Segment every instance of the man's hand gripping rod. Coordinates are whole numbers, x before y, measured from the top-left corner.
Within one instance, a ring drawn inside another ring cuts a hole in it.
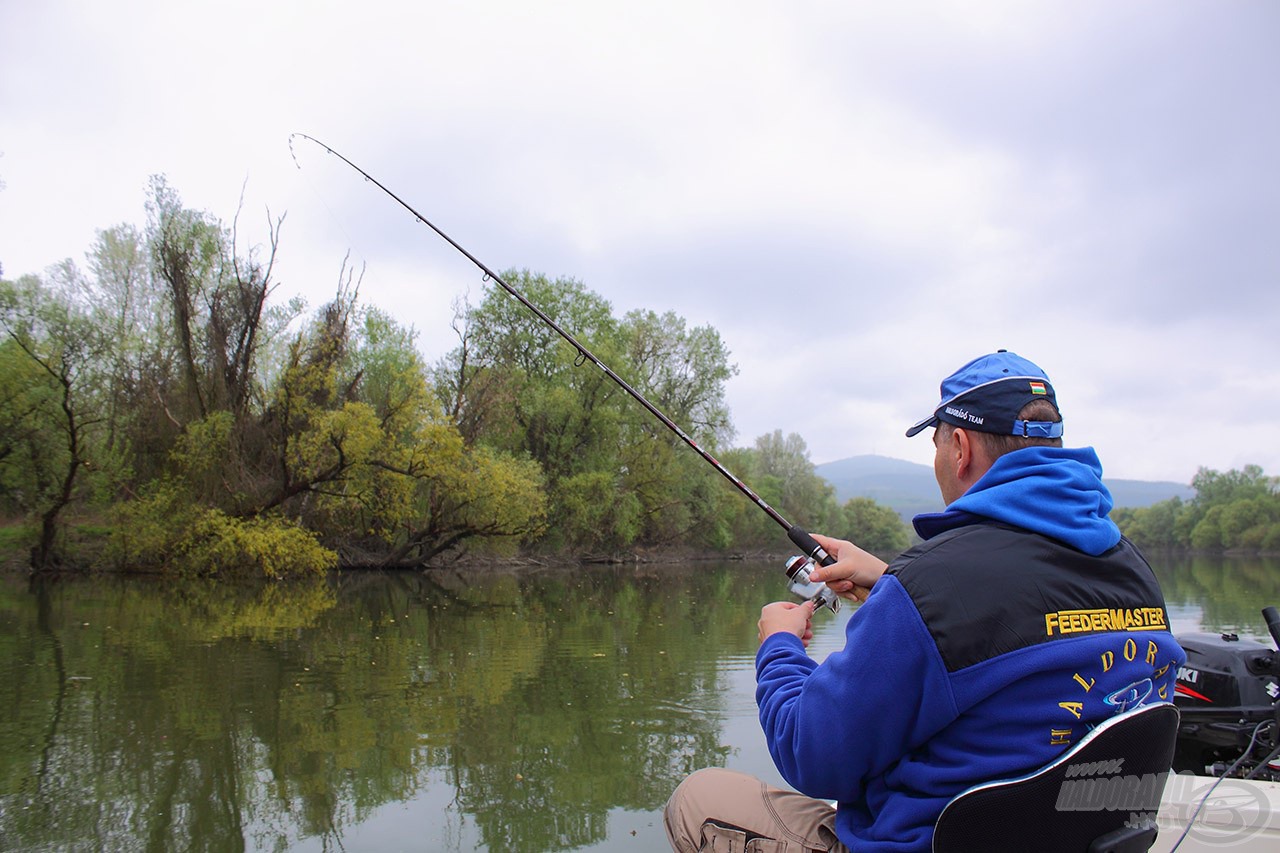
[[[293,148],[294,137],[311,141],[344,162],[413,215],[417,221],[427,226],[481,270],[486,279],[491,279],[554,330],[578,352],[580,358],[596,366],[689,446],[786,531],[789,538],[810,561],[823,565],[833,564],[836,560],[825,551],[807,531],[789,522],[705,449],[701,447],[665,414],[600,360],[579,341],[485,264],[374,177],[341,154],[316,138],[302,133],[293,133],[288,139],[296,166],[301,167]],[[825,584],[808,582],[808,565],[803,558],[793,557],[787,564],[787,575],[792,578],[790,589],[836,612],[840,605],[839,599]]]

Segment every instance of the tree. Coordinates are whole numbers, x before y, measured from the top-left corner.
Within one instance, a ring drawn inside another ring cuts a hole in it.
[[[727,496],[723,503],[722,516],[734,547],[742,550],[771,549],[781,544],[781,528],[727,480],[720,483],[720,492]],[[732,448],[721,454],[720,460],[725,467],[767,504],[786,513],[786,508],[782,505],[781,481],[778,477],[767,475],[763,467],[761,453],[755,448]],[[808,529],[815,529],[807,519],[803,521],[797,516],[790,519],[793,523],[800,523]]]
[[[1206,507],[1225,504],[1235,500],[1271,496],[1275,495],[1277,490],[1277,478],[1266,476],[1260,466],[1251,464],[1238,471],[1234,469],[1225,473],[1201,467],[1193,478],[1191,484],[1196,491],[1195,504]]]
[[[1238,549],[1257,549],[1280,535],[1271,531],[1280,515],[1280,497],[1277,493],[1277,478],[1266,476],[1259,465],[1247,465],[1242,469],[1222,473],[1204,468],[1199,469],[1191,484],[1197,492],[1184,527],[1190,527],[1189,541],[1192,547],[1203,550]]]
[[[658,406],[670,419],[701,444],[712,447],[726,445],[734,436],[725,396],[725,383],[738,373],[736,366],[730,363],[728,351],[717,332],[710,325],[688,329],[684,320],[672,312],[659,315],[652,311],[636,311],[627,314],[618,332],[625,343],[625,364],[633,385]],[[644,416],[640,422],[648,429],[664,430],[652,416],[637,407],[631,410]]]
[[[718,333],[708,325],[691,329],[674,312],[631,311],[618,328],[622,343],[620,370],[625,380],[701,447],[712,452],[732,440],[733,430],[725,397],[725,383],[737,372]],[[718,476],[702,458],[637,401],[621,396],[620,428],[621,488],[638,500],[641,526],[636,539],[655,546],[682,543],[721,548],[727,546],[727,529],[720,520],[725,493],[719,487]]]
[[[169,312],[152,277],[147,248],[142,233],[132,225],[122,224],[98,232],[95,242],[87,254],[90,276],[82,280],[80,289],[86,309],[109,343],[104,370],[111,391],[106,401],[107,446],[114,446],[128,433],[137,433],[139,425],[133,418],[152,408],[159,397],[155,375],[164,373],[172,361],[170,326],[163,319]]]
[[[393,474],[400,482],[384,484],[383,491],[404,497],[395,503],[400,515],[388,514],[382,527],[389,550],[384,562],[389,565],[418,565],[473,540],[516,542],[533,538],[543,531],[547,502],[541,469],[537,462],[484,446],[468,446],[456,426],[443,414],[427,382],[428,372],[416,348],[416,333],[377,309],[366,309],[362,330],[351,350],[350,370],[359,398],[372,406],[387,437],[373,463],[380,476]]]
[[[39,534],[31,555],[34,568],[48,568],[59,562],[57,543],[62,512],[76,499],[80,472],[94,463],[96,438],[102,418],[96,366],[104,342],[99,330],[65,292],[52,291],[31,275],[12,284],[0,282],[0,326],[7,337],[6,360],[14,362],[22,385],[10,384],[6,394],[7,418],[20,432],[8,439],[3,459],[7,471],[5,480],[20,482],[21,507],[39,516]]]
[[[472,539],[523,539],[540,533],[546,508],[539,465],[492,448],[467,446],[458,430],[443,416],[427,384],[425,367],[415,347],[416,334],[377,309],[357,309],[353,292],[344,292],[323,310],[309,331],[296,339],[266,422],[271,430],[271,458],[257,467],[279,473],[260,503],[263,508],[280,507],[312,529],[325,531],[324,540],[343,552],[347,562],[391,566],[417,566]]]
[[[754,448],[734,448],[720,456],[724,466],[789,521],[811,531],[832,533],[844,527],[844,520],[836,502],[834,488],[816,473],[803,438],[794,433],[783,436],[780,430],[757,437]],[[731,532],[731,540],[737,548],[775,549],[784,543],[780,526],[750,500],[745,499],[726,483],[723,488],[734,495],[724,502],[725,525]]]
[[[1113,517],[1124,533],[1141,546],[1192,548],[1205,551],[1236,550],[1271,550],[1280,545],[1280,480],[1265,475],[1261,466],[1247,465],[1242,469],[1223,473],[1201,467],[1192,481],[1197,496],[1187,503],[1175,498],[1145,508],[1117,510]]]
[[[1113,511],[1112,519],[1131,540],[1141,547],[1148,548],[1171,548],[1179,545],[1178,520],[1185,511],[1184,503],[1180,498],[1175,497],[1146,507],[1138,508],[1123,508]]]
[[[831,535],[851,541],[870,552],[881,555],[895,555],[906,548],[910,540],[908,528],[899,515],[893,509],[878,504],[871,498],[859,497],[848,500],[841,508],[842,525],[832,531]]]
[[[475,345],[475,309],[466,299],[455,301],[452,326],[460,344],[436,363],[430,374],[432,388],[446,414],[457,427],[468,446],[497,430],[495,422],[501,422],[510,406],[513,383],[505,380],[503,372],[492,364],[477,364]]]
[[[620,409],[615,402],[624,393],[602,372],[586,365],[572,347],[539,319],[504,292],[493,290],[478,311],[477,360],[500,368],[512,384],[509,425],[499,446],[515,452],[525,452],[540,463],[552,481],[581,472],[602,469],[602,458],[611,456],[618,445]],[[617,326],[607,302],[577,281],[566,279],[552,280],[525,272],[510,274],[518,290],[596,353],[605,363],[616,362]]]
[[[454,326],[461,344],[436,366],[433,374],[444,410],[451,414],[468,444],[481,444],[533,458],[546,474],[550,498],[547,548],[558,549],[578,543],[597,551],[615,551],[636,545],[681,543],[691,538],[724,546],[727,528],[720,520],[722,492],[708,484],[706,465],[643,406],[507,292],[494,289],[478,307],[460,305]],[[709,327],[691,328],[675,314],[635,311],[615,321],[608,303],[573,279],[553,279],[523,271],[505,273],[503,277],[702,446],[713,448],[733,437],[723,386],[736,371],[718,334]]]
[[[1273,497],[1253,497],[1234,500],[1224,506],[1219,523],[1222,540],[1225,547],[1230,548],[1255,550],[1261,547],[1271,528],[1280,518],[1280,502]]]
[[[210,215],[184,208],[178,196],[161,176],[152,179],[148,210],[150,218],[148,240],[159,277],[167,284],[182,368],[187,381],[186,398],[196,417],[203,417],[216,409],[227,408],[238,418],[244,417],[253,390],[253,371],[266,301],[273,287],[271,279],[283,216],[270,223],[269,249],[265,260],[259,260],[257,246],[242,257],[236,254],[236,225],[228,230]]]
[[[762,474],[777,478],[780,492],[780,505],[797,519],[805,519],[803,526],[809,529],[832,529],[837,522],[837,509],[834,488],[817,474],[809,457],[806,443],[799,434],[791,433],[784,437],[780,429],[756,438],[755,447],[760,456],[759,466]]]
[[[43,453],[35,452],[44,431],[43,415],[47,376],[40,366],[16,342],[6,336],[0,339],[0,510],[21,514],[30,510],[33,497],[31,490],[32,456],[42,457]],[[7,283],[0,282],[0,293],[4,292]]]

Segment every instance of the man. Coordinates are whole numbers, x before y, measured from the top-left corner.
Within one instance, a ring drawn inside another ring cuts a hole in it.
[[[946,803],[974,783],[1021,775],[1047,763],[1107,717],[1142,704],[1172,700],[1176,670],[1186,657],[1169,632],[1162,592],[1147,562],[1107,516],[1112,504],[1093,449],[1065,449],[1055,392],[1046,374],[1028,360],[1003,350],[972,360],[941,383],[941,402],[906,435],[933,428],[935,475],[947,509],[919,516],[913,522],[923,541],[887,565],[848,542],[815,536],[838,561],[813,573],[843,596],[866,600],[848,621],[845,647],[819,665],[806,655],[813,604],[772,603],[761,610],[756,695],[762,726],[777,769],[802,794],[773,788],[749,776],[715,768],[692,774],[673,794],[664,816],[669,839],[677,851],[718,850],[929,850],[934,824]]]

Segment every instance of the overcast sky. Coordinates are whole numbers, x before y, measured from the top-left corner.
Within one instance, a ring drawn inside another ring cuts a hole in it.
[[[333,295],[344,254],[367,266],[361,295],[417,329],[431,361],[456,344],[449,322],[457,298],[479,302],[485,286],[468,262],[321,148],[288,145],[290,132],[313,134],[376,176],[490,266],[577,278],[623,313],[643,307],[718,329],[740,371],[728,390],[739,445],[775,429],[802,434],[815,464],[869,452],[930,463],[928,433],[908,440],[902,432],[936,405],[940,378],[973,356],[1006,347],[1041,364],[1056,385],[1069,444],[1097,447],[1108,476],[1189,482],[1199,465],[1224,470],[1255,463],[1280,476],[1280,2],[794,2],[349,2],[85,2],[0,0],[0,265],[10,280],[70,257],[81,264],[97,230],[125,221],[142,226],[148,176],[163,173],[187,204],[231,221],[243,192],[242,243],[265,241],[267,213],[283,214],[277,296],[304,294],[314,308]]]

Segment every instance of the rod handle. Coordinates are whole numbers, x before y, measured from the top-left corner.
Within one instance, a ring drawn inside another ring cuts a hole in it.
[[[808,556],[820,565],[830,565],[836,562],[836,559],[826,552],[818,542],[804,529],[793,525],[788,529],[787,534],[790,540]]]

